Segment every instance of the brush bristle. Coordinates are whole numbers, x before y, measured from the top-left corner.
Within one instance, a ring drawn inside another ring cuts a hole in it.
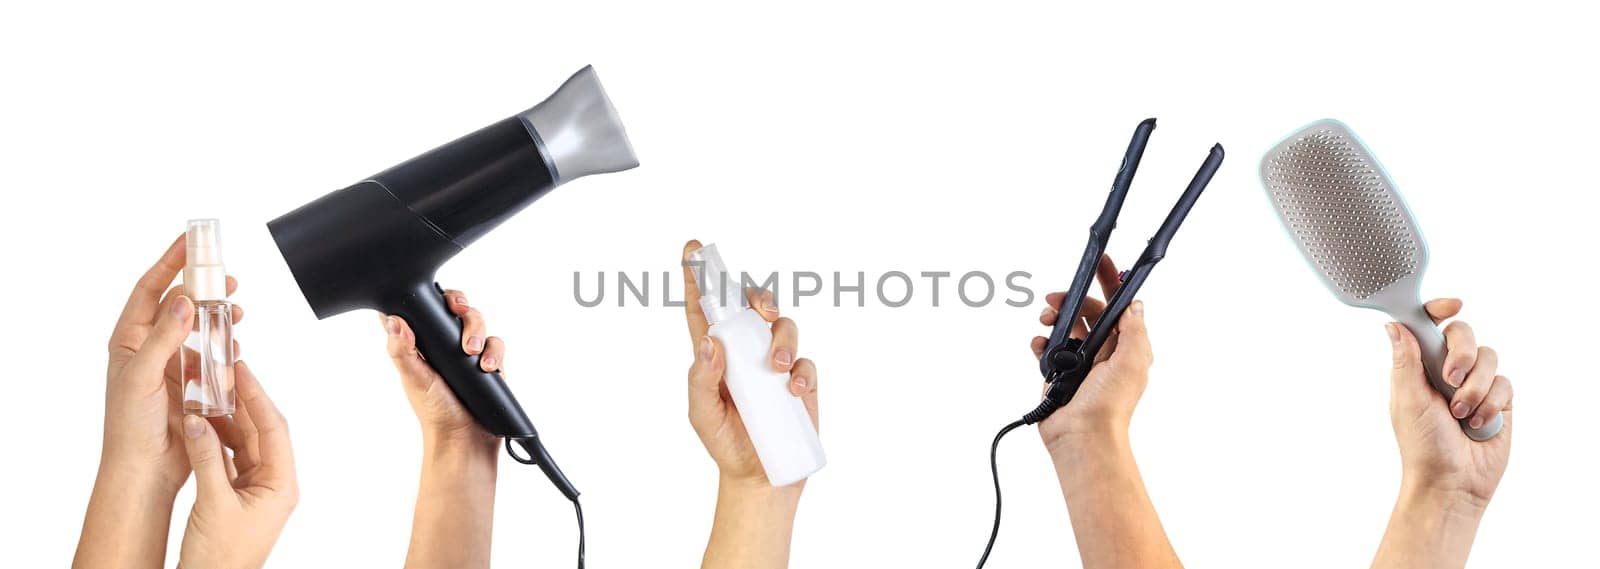
[[[1423,245],[1408,221],[1408,214],[1384,173],[1351,134],[1330,124],[1299,133],[1263,162],[1263,176],[1270,194],[1287,226],[1314,263],[1343,294],[1363,301],[1395,282],[1418,271],[1422,263]]]

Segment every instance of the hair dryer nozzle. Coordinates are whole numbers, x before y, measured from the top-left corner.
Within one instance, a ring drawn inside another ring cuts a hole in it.
[[[540,145],[555,171],[555,183],[559,185],[584,176],[628,170],[639,165],[620,119],[602,86],[592,66],[586,66],[572,76],[547,99],[519,115],[535,133]]]

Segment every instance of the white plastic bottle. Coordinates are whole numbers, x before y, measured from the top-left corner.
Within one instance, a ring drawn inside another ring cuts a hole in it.
[[[770,324],[748,305],[740,275],[729,272],[714,245],[707,245],[689,254],[689,261],[701,290],[700,304],[710,325],[709,334],[721,341],[724,351],[727,387],[772,486],[787,486],[804,480],[825,466],[826,460],[818,434],[802,401],[789,392],[789,374],[772,369],[770,353],[773,339]]]

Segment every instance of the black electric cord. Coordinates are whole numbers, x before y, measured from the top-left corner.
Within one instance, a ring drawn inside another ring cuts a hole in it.
[[[574,495],[570,500],[574,505],[579,536],[577,565],[578,569],[585,569],[585,549],[586,535],[582,508],[579,500]],[[515,452],[512,444],[515,439],[508,437],[504,440],[507,453],[516,461],[523,464],[534,465],[539,464],[532,456],[524,457]]]
[[[583,513],[579,500],[573,500],[579,533],[578,556],[578,568],[583,569],[585,565],[585,536]]]
[[[977,569],[982,569],[985,565],[996,541],[1000,527],[1002,505],[1001,488],[998,476],[997,456],[998,446],[1003,437],[1010,432],[1027,424],[1026,420],[1017,420],[1007,425],[998,432],[991,445],[991,470],[995,492],[995,512],[992,530],[987,544],[977,565]]]

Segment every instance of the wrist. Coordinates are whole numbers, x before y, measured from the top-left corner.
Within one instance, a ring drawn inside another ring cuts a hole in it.
[[[424,427],[423,432],[424,453],[437,453],[475,457],[485,457],[498,458],[502,439],[484,432],[475,425],[465,428],[445,429]]]
[[[782,487],[773,487],[764,478],[757,480],[724,477],[719,479],[718,494],[719,511],[727,511],[741,518],[752,518],[763,522],[778,521],[791,522],[798,508],[798,503],[803,490],[804,482]]]
[[[492,477],[497,470],[500,451],[500,439],[487,437],[470,437],[424,435],[423,468],[446,468],[457,473],[482,472]]]
[[[1447,519],[1476,521],[1481,518],[1488,505],[1488,499],[1464,490],[1444,488],[1405,478],[1402,482],[1401,490],[1397,503],[1396,509],[1411,512],[1435,512]]]
[[[165,511],[169,517],[178,492],[164,484],[142,475],[132,475],[125,471],[109,471],[103,470],[98,474],[91,493],[91,501],[106,504],[115,504],[120,508],[127,508],[134,511],[158,514]]]
[[[105,462],[97,476],[88,505],[74,562],[74,567],[146,567],[158,569],[165,560],[166,544],[176,492],[164,490],[161,485],[131,478],[112,463]]]
[[[1409,481],[1404,482],[1389,523],[1372,566],[1376,568],[1459,568],[1465,565],[1486,502],[1459,491],[1445,490]]]
[[[723,476],[719,483],[716,511],[702,566],[708,568],[728,567],[773,569],[787,566],[790,540],[803,483],[775,489],[763,478],[754,479]]]
[[[124,498],[137,500],[173,502],[187,478],[187,471],[182,478],[174,479],[145,461],[122,460],[109,456],[103,458],[99,465],[94,487],[97,494],[102,491]]]
[[[1126,448],[1128,444],[1129,421],[1124,418],[1108,414],[1099,415],[1071,415],[1062,418],[1060,424],[1047,426],[1039,431],[1047,450],[1052,456],[1078,454],[1092,449],[1115,448]]]
[[[722,475],[719,479],[718,491],[720,495],[745,499],[755,503],[777,503],[792,502],[797,503],[804,487],[805,481],[783,487],[773,487],[764,477],[757,479],[741,478]]]

